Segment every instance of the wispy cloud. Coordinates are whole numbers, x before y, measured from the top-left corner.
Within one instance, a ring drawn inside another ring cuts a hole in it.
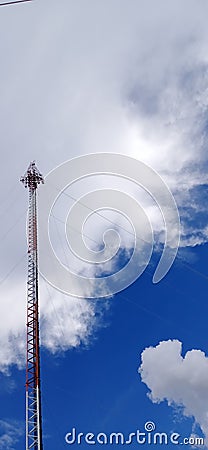
[[[0,449],[3,450],[15,450],[17,442],[18,442],[20,437],[24,434],[24,428],[23,424],[19,423],[20,422],[12,421],[0,420]]]

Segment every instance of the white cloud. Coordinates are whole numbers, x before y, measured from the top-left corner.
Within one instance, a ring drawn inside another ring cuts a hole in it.
[[[45,289],[42,288],[42,299],[46,293],[42,307],[41,325],[42,333],[42,344],[52,352],[62,351],[71,348],[79,346],[81,344],[87,345],[92,337],[92,332],[94,332],[99,325],[99,319],[97,310],[97,306],[95,302],[90,302],[84,299],[72,298],[55,291],[49,286],[45,284]],[[102,302],[103,310],[107,306],[107,302]],[[102,308],[100,308],[100,315],[102,311]]]
[[[149,164],[163,176],[175,194],[182,211],[188,200],[190,205],[189,215],[195,216],[203,205],[202,199],[193,205],[190,200],[193,188],[207,182],[207,134],[206,127],[208,66],[207,49],[208,34],[207,23],[208,3],[204,0],[166,1],[108,0],[103,3],[92,0],[88,2],[62,0],[58,2],[49,1],[35,2],[16,8],[1,8],[0,26],[4,39],[0,50],[2,65],[0,76],[0,110],[1,132],[0,140],[2,152],[1,190],[2,200],[10,196],[10,189],[23,173],[30,160],[36,159],[39,167],[44,174],[63,161],[79,154],[104,151],[123,153],[140,159]],[[1,308],[0,318],[2,325],[0,336],[3,346],[0,362],[3,366],[19,361],[22,350],[21,337],[24,333],[25,267],[16,278],[10,278],[10,283],[2,285]],[[26,248],[24,220],[27,201],[26,195],[20,186],[16,185],[15,196],[1,219],[0,230],[2,267],[1,278],[10,269]],[[93,304],[76,300],[72,307],[70,303],[69,323],[62,344],[66,348],[88,338],[96,323]],[[195,223],[191,229],[184,219],[183,228],[183,246],[190,246],[207,242],[207,230]],[[53,351],[59,348],[60,337],[55,316],[50,308],[44,341]],[[143,200],[156,231],[161,231],[163,225],[157,209]],[[65,301],[56,297],[55,302],[60,322],[64,322],[61,306]],[[97,228],[97,221],[90,233],[97,239],[103,229],[103,223]],[[123,239],[127,249],[131,247],[131,238],[126,232]],[[85,324],[83,308],[88,319]],[[159,233],[159,239],[163,241],[163,233]],[[13,346],[14,339],[18,348]]]
[[[150,391],[148,395],[152,402],[159,403],[166,400],[170,406],[178,405],[183,407],[182,411],[185,416],[193,417],[196,423],[198,423],[206,438],[206,445],[208,445],[208,357],[200,350],[194,350],[188,351],[183,358],[182,353],[182,343],[177,340],[161,341],[156,347],[150,347],[145,349],[142,353],[141,358],[142,362],[139,371],[141,375],[142,382],[146,384]]]
[[[82,345],[87,346],[94,338],[95,332],[101,324],[101,317],[108,307],[108,302],[103,300],[98,304],[82,299],[68,297],[51,288],[45,281],[41,280],[40,287],[41,344],[46,348],[53,353],[62,351]],[[24,278],[24,274],[22,274],[22,283],[15,278],[10,279],[8,283],[1,289],[2,298],[7,301],[1,302],[0,327],[0,371],[9,375],[9,367],[14,364],[19,368],[25,367],[26,345],[26,292]]]
[[[12,421],[6,421],[0,420],[0,430],[1,434],[0,439],[0,450],[15,450],[17,442],[18,442],[20,436],[24,434],[24,429],[23,425],[18,422]]]

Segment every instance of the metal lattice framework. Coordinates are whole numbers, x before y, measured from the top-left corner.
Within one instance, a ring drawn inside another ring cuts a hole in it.
[[[32,449],[37,450],[43,450],[42,437],[41,397],[40,380],[40,360],[39,337],[39,315],[38,292],[38,264],[37,241],[37,204],[36,191],[39,184],[44,182],[42,175],[38,170],[34,162],[31,162],[26,173],[21,179],[25,187],[29,189],[29,204],[28,227],[28,270],[27,293],[27,350],[26,373],[26,450]]]

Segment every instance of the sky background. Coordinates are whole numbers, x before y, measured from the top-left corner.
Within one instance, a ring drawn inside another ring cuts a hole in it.
[[[138,429],[143,431],[145,422],[154,420],[157,430],[169,433],[176,431],[186,438],[193,433],[201,437],[204,432],[208,448],[208,418],[207,281],[207,262],[208,220],[206,207],[207,183],[208,32],[207,27],[208,3],[204,0],[165,1],[115,0],[100,1],[36,0],[27,4],[0,8],[0,45],[1,59],[0,82],[0,121],[1,167],[0,218],[0,450],[24,449],[25,409],[25,333],[27,256],[26,235],[27,193],[18,181],[34,158],[44,176],[58,165],[73,157],[94,152],[111,152],[125,154],[147,163],[161,175],[175,196],[181,218],[181,246],[176,260],[168,275],[157,286],[151,282],[163,245],[163,225],[157,206],[127,181],[95,177],[83,186],[77,185],[60,198],[51,225],[54,247],[65,264],[66,248],[63,224],[72,197],[77,198],[87,190],[108,186],[123,190],[141,201],[153,225],[156,245],[150,264],[143,275],[125,291],[107,300],[74,299],[63,295],[40,279],[41,347],[44,449],[67,449],[64,437],[74,427],[81,432],[106,432],[119,431],[127,434]],[[94,215],[86,228],[87,239],[99,247],[102,242],[102,234],[108,224],[105,219]],[[121,227],[122,250],[115,264],[124,264],[133,241]],[[119,216],[108,216],[114,220],[116,230],[124,221]],[[78,271],[83,269],[79,260],[75,266]]]

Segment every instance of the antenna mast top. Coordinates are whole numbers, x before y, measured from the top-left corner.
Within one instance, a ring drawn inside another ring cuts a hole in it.
[[[44,183],[44,179],[42,175],[38,169],[35,163],[35,161],[31,162],[25,174],[21,178],[20,180],[24,185],[26,189],[27,187],[33,191],[36,190],[38,185],[42,183],[43,184]]]

